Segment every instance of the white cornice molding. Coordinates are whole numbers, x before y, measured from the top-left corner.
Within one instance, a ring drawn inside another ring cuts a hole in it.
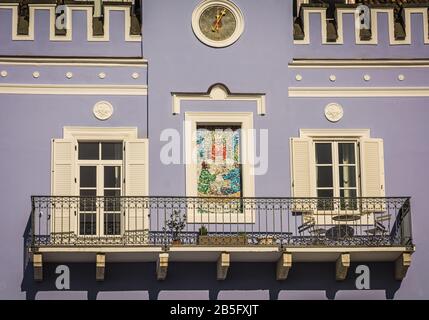
[[[299,129],[300,138],[307,138],[336,137],[340,136],[350,138],[348,137],[370,138],[370,129]]]
[[[89,139],[97,137],[97,139],[109,140],[113,137],[117,139],[123,139],[121,140],[130,139],[138,139],[138,129],[135,127],[91,127],[69,126],[64,126],[63,129],[63,139],[72,139],[76,140],[83,139]]]
[[[182,101],[247,101],[256,102],[257,108],[257,113],[260,115],[266,115],[266,103],[265,94],[231,94],[225,86],[221,84],[218,84],[211,87],[207,93],[172,93],[172,114],[180,114],[181,110],[181,105]]]
[[[353,59],[331,60],[316,60],[293,60],[288,66],[288,68],[293,69],[303,69],[307,68],[312,69],[337,68],[355,68],[359,69],[366,68],[429,68],[429,60],[361,60]]]
[[[421,14],[423,19],[424,44],[429,44],[429,34],[428,9],[424,7],[420,8],[404,8],[404,19],[406,36],[404,40],[396,40],[394,36],[394,8],[371,8],[371,28],[372,36],[370,40],[360,40],[360,30],[354,22],[352,27],[355,29],[355,38],[354,42],[357,44],[373,45],[377,45],[379,41],[378,22],[378,14],[387,14],[388,16],[389,43],[392,45],[410,45],[412,41],[411,15],[416,14]],[[359,14],[355,8],[337,8],[336,11],[337,31],[338,37],[335,42],[328,42],[327,37],[326,8],[321,8],[303,7],[302,12],[304,32],[304,40],[294,40],[294,44],[301,45],[309,45],[311,40],[310,37],[310,14],[319,14],[321,21],[321,28],[322,44],[333,45],[344,44],[344,28],[343,17],[345,14],[349,14],[353,15],[355,20],[359,18]]]
[[[0,94],[21,94],[37,95],[41,94],[46,95],[115,95],[146,96],[148,92],[147,85],[95,85],[81,84],[73,85],[65,84],[61,85],[57,84],[0,84]]]
[[[0,57],[0,65],[53,65],[76,66],[119,66],[142,67],[147,67],[148,62],[146,59],[138,58],[121,59],[111,58],[65,58],[43,57]]]
[[[110,11],[124,11],[124,30],[125,28],[124,40],[128,42],[140,42],[143,38],[139,35],[131,35],[130,33],[131,19],[129,6],[112,6],[104,5],[104,36],[93,36],[93,22],[92,18],[93,14],[93,5],[73,4],[66,5],[66,13],[70,19],[67,19],[67,34],[64,36],[59,36],[55,35],[55,20],[56,22],[55,12],[56,4],[29,4],[29,35],[18,35],[17,29],[18,23],[18,3],[9,3],[11,4],[2,3],[0,6],[0,10],[5,9],[12,9],[12,40],[20,41],[34,41],[35,17],[35,10],[48,10],[50,15],[50,24],[49,41],[72,41],[72,36],[73,30],[72,26],[73,22],[73,11],[82,11],[86,12],[87,20],[87,41],[94,42],[98,42],[102,41],[106,42],[110,40]]]
[[[429,87],[289,87],[289,97],[429,97]]]

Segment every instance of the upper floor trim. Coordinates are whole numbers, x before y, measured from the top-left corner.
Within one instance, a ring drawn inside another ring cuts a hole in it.
[[[322,69],[325,68],[340,68],[344,69],[351,68],[355,68],[359,69],[364,68],[405,68],[403,67],[412,68],[429,68],[429,60],[424,59],[422,60],[376,60],[378,59],[368,60],[349,59],[341,60],[311,60],[297,59],[288,64],[288,68],[294,69],[307,68],[317,69],[318,68]]]
[[[147,66],[148,61],[146,59],[138,58],[73,58],[51,57],[0,57],[0,65],[57,65],[84,66],[133,66],[131,67],[140,66]]]
[[[48,95],[117,95],[146,96],[148,92],[147,85],[95,85],[81,84],[77,85],[61,84],[0,84],[0,94],[26,94],[35,95],[39,94]]]

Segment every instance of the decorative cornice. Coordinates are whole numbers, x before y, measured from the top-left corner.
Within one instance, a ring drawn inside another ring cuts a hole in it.
[[[293,62],[288,65],[288,68],[294,69],[307,68],[315,69],[334,68],[355,68],[359,69],[366,68],[429,68],[429,60],[367,60],[347,59],[345,60],[293,60]]]
[[[429,87],[289,87],[289,97],[429,97]]]
[[[51,65],[90,66],[117,66],[146,67],[148,63],[146,59],[136,58],[122,59],[124,58],[72,58],[50,57],[0,57],[0,65]]]
[[[49,37],[50,41],[72,41],[73,25],[73,18],[67,19],[67,31],[66,35],[55,35],[55,23],[56,19],[55,12],[56,4],[29,4],[29,30],[28,35],[18,35],[18,3],[0,3],[0,10],[7,9],[12,9],[12,40],[19,41],[34,41],[35,19],[35,10],[48,10],[50,15],[49,21],[50,21]],[[140,42],[143,38],[139,35],[130,35],[131,22],[130,7],[129,5],[120,6],[118,5],[111,6],[107,5],[104,6],[104,35],[100,36],[94,36],[93,31],[93,11],[94,9],[92,5],[76,4],[68,4],[66,7],[66,14],[70,17],[72,17],[74,11],[82,11],[86,12],[87,20],[87,41],[94,42],[109,41],[110,37],[110,11],[124,11],[124,30],[125,28],[124,40],[128,42]]]
[[[320,31],[321,29],[322,44],[327,45],[333,45],[344,44],[344,26],[343,15],[350,14],[354,16],[352,28],[355,30],[355,43],[359,45],[362,44],[369,45],[367,44],[377,45],[379,36],[378,31],[378,14],[388,14],[389,43],[392,45],[408,45],[412,44],[412,20],[411,16],[417,14],[422,15],[423,26],[424,44],[429,44],[429,32],[428,7],[403,7],[404,12],[403,16],[405,28],[405,38],[402,40],[396,40],[394,26],[395,26],[394,11],[394,7],[386,8],[370,8],[371,20],[371,32],[372,36],[370,40],[362,40],[360,36],[360,27],[355,23],[356,19],[360,20],[358,11],[354,7],[336,9],[337,34],[338,34],[336,41],[328,41],[326,7],[302,7],[301,10],[302,23],[304,28],[304,38],[301,40],[294,40],[294,44],[301,45],[307,45],[311,43],[310,34],[310,28],[319,29],[319,26],[311,26],[310,21],[310,14],[319,14],[321,22]]]
[[[77,85],[42,84],[0,84],[0,94],[24,94],[37,95],[41,94],[46,95],[107,95],[105,96],[116,95],[146,96],[148,91],[146,85],[89,85],[85,84]]]
[[[180,114],[181,110],[181,105],[182,101],[247,101],[251,101],[256,102],[257,106],[257,113],[260,115],[266,115],[266,105],[265,94],[231,94],[227,87],[221,84],[216,84],[209,88],[209,90],[205,93],[172,93],[172,114]]]

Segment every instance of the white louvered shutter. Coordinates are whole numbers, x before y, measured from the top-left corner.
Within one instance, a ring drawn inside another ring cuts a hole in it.
[[[146,236],[149,228],[148,207],[148,199],[146,198],[149,194],[148,189],[148,139],[136,139],[134,140],[128,140],[124,142],[125,156],[125,195],[132,198],[128,198],[125,208],[125,230],[126,234],[136,236]]]
[[[308,198],[312,196],[313,192],[312,193],[311,164],[311,149],[312,143],[310,139],[300,138],[293,138],[290,140],[291,154],[291,171],[292,193],[292,197],[297,198]],[[293,211],[306,212],[313,211],[313,207],[311,203],[306,200],[294,200]]]
[[[374,197],[381,198],[385,197],[385,187],[384,164],[383,139],[366,138],[360,140],[361,178],[361,195],[365,198],[370,198]],[[363,210],[372,212],[377,211],[385,211],[385,206],[383,199],[375,199],[373,200],[369,199],[367,200],[363,200]]]
[[[75,213],[77,209],[76,201],[63,197],[76,196],[77,194],[76,181],[75,183],[76,174],[75,170],[76,152],[75,148],[76,144],[74,140],[58,139],[53,139],[51,151],[52,155],[51,166],[51,193],[54,197],[52,201],[51,222],[51,231],[54,233],[68,234],[75,231],[76,221],[76,217]]]

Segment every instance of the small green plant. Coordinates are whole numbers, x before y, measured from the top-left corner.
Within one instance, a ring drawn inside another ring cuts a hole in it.
[[[207,228],[203,225],[199,228],[199,235],[201,236],[205,236],[209,233],[208,232]]]
[[[180,234],[182,230],[186,227],[186,215],[181,216],[181,211],[179,210],[174,210],[170,217],[171,218],[166,221],[166,224],[167,228],[165,226],[163,229],[165,232],[168,229],[172,236],[173,243],[174,242],[180,241]]]

